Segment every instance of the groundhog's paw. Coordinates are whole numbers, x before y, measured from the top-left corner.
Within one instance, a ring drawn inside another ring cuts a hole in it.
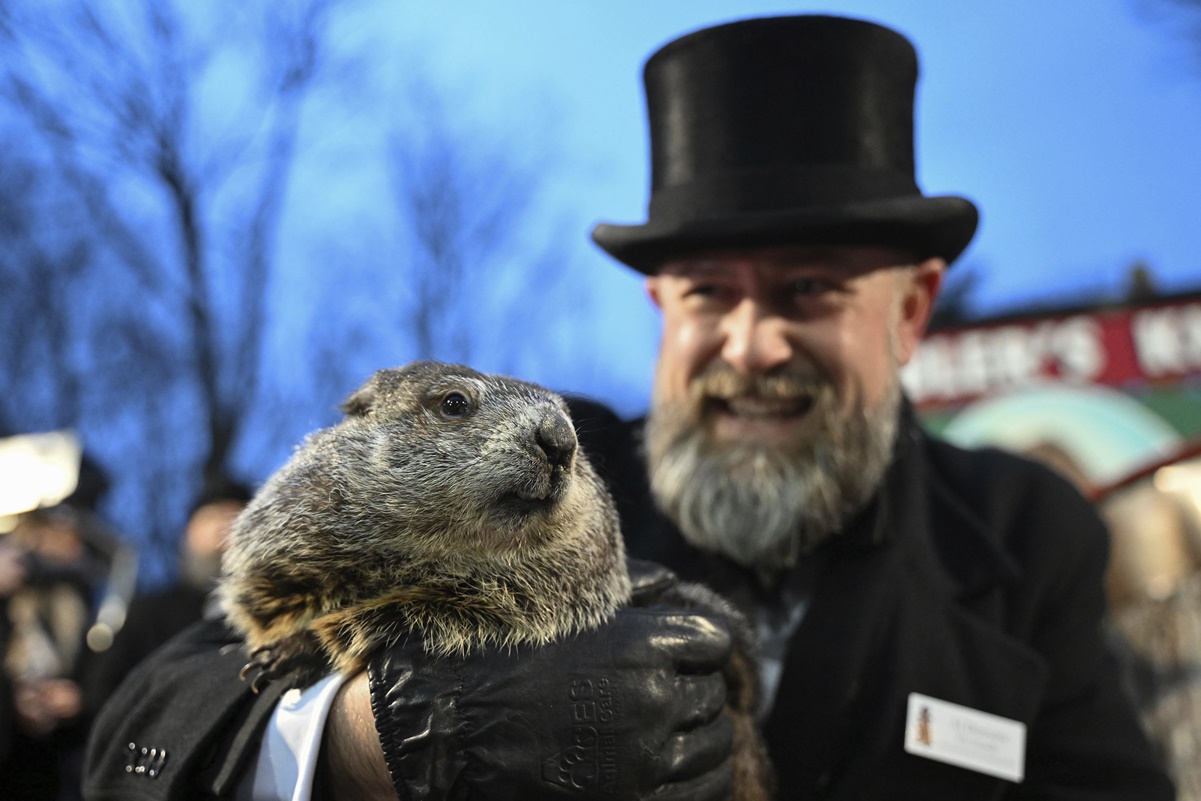
[[[277,676],[277,659],[271,646],[261,646],[250,651],[250,661],[245,664],[238,675],[244,681],[249,680],[252,691],[257,694],[261,685],[271,680]]]

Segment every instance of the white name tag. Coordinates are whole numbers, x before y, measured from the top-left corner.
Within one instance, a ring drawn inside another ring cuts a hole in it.
[[[912,692],[909,696],[905,742],[905,750],[909,753],[1017,782],[1023,779],[1026,726],[1020,722]]]

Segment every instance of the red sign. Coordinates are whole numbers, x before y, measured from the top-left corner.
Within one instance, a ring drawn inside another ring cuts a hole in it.
[[[1103,384],[1119,388],[1175,381],[1201,375],[1201,299],[1193,299],[984,324],[930,333],[903,372],[903,380],[910,397],[919,408],[962,404],[983,396],[1047,381]]]

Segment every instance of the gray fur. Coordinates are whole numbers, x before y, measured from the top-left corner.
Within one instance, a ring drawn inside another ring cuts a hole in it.
[[[601,623],[628,599],[630,589],[617,515],[608,493],[578,446],[564,400],[540,386],[459,366],[420,361],[399,369],[380,370],[345,402],[345,420],[309,436],[286,465],[272,476],[237,521],[224,560],[219,595],[230,623],[244,635],[258,665],[271,675],[319,659],[348,674],[360,670],[371,651],[414,633],[432,653],[462,653],[489,644],[544,643]]]

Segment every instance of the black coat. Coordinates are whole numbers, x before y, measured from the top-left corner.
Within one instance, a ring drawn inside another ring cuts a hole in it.
[[[780,799],[834,798],[839,799],[1170,799],[1175,795],[1133,712],[1103,630],[1103,576],[1108,556],[1108,534],[1092,507],[1070,484],[1043,467],[997,450],[966,451],[925,435],[905,408],[896,453],[881,490],[866,511],[815,557],[823,562],[805,615],[789,646],[779,691],[764,730],[781,782]],[[689,547],[672,524],[656,513],[639,460],[640,422],[621,423],[586,405],[582,438],[615,488],[631,555],[665,563],[686,579],[707,582],[746,609],[764,601],[758,581],[726,559]],[[907,697],[915,692],[1027,723],[1026,778],[1020,785],[904,752]]]

